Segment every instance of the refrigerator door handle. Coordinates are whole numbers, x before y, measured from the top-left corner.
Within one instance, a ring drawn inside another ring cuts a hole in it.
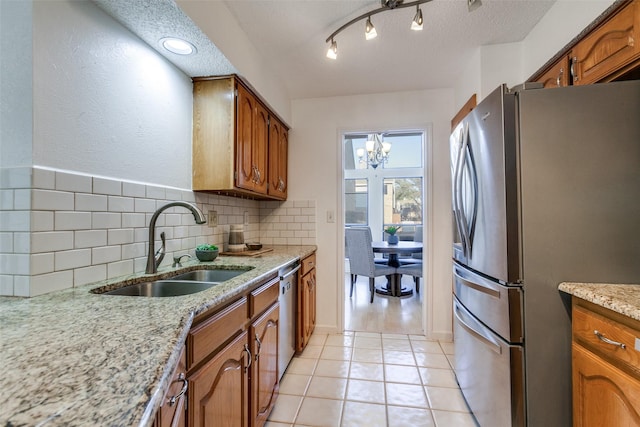
[[[464,128],[462,146],[460,153],[460,158],[458,176],[458,205],[460,217],[460,221],[462,228],[461,232],[463,244],[463,252],[466,258],[471,257],[471,229],[472,225],[466,215],[463,199],[462,184],[464,176],[464,170],[467,168],[472,179],[473,186],[472,201],[473,208],[471,217],[471,221],[475,221],[476,189],[475,189],[477,178],[476,178],[469,146],[469,123],[465,122]]]
[[[502,354],[502,347],[488,334],[484,334],[482,331],[482,326],[463,311],[457,302],[454,306],[454,314],[459,324],[469,333],[497,354]],[[471,324],[477,324],[475,329]]]
[[[460,173],[462,168],[463,146],[464,134],[461,130],[458,145],[458,150],[455,163],[453,178],[453,208],[456,224],[460,238],[464,256],[466,257],[466,237],[463,232],[461,214],[460,216],[461,204]]]
[[[488,281],[484,280],[479,276],[469,277],[464,277],[469,274],[461,274],[460,268],[456,266],[454,269],[454,276],[465,286],[481,292],[495,298],[500,298],[500,289],[496,286],[491,285]]]

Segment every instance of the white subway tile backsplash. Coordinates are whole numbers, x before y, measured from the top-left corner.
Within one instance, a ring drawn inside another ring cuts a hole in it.
[[[32,254],[30,258],[30,275],[36,275],[54,272],[54,263],[55,255],[52,251],[48,253],[36,254]]]
[[[91,264],[91,249],[76,249],[78,250],[61,251],[55,252],[55,262],[54,266],[56,271],[65,270],[86,266]]]
[[[29,275],[29,254],[10,254],[0,253],[0,270],[3,274],[22,275]]]
[[[30,227],[30,218],[29,211],[0,211],[0,231],[29,231]]]
[[[27,254],[30,253],[31,240],[30,239],[30,232],[14,232],[13,235],[13,253]]]
[[[67,270],[65,271],[57,272],[41,275],[31,276],[30,285],[30,296],[35,296],[63,289],[70,288],[73,281],[73,270]]]
[[[44,231],[54,231],[54,212],[50,211],[31,211],[31,232]]]
[[[103,264],[121,260],[121,246],[103,246],[101,247],[97,247],[92,249],[92,265]]]
[[[74,234],[74,248],[89,248],[107,245],[107,230],[88,230],[84,231],[76,231]]]
[[[96,194],[113,195],[118,196],[122,195],[122,182],[117,180],[108,179],[104,178],[94,177],[93,180],[93,193]]]
[[[58,191],[34,189],[32,192],[32,209],[37,210],[47,210],[51,211],[62,210],[74,210],[74,193],[62,191]]]
[[[148,227],[153,213],[171,201],[182,200],[193,202],[206,213],[217,210],[219,225],[215,228],[196,224],[192,214],[184,208],[176,207],[167,210],[158,216],[156,226],[156,247],[159,246],[161,231],[166,233],[168,255],[162,265],[171,265],[173,254],[192,253],[196,244],[211,243],[224,247],[228,238],[229,224],[242,224],[247,217],[249,223],[245,225],[245,239],[269,245],[298,244],[311,244],[315,243],[316,223],[315,201],[258,201],[194,192],[187,190],[117,180],[37,167],[28,168],[0,169],[0,178],[3,184],[0,194],[0,265],[3,274],[0,280],[0,295],[33,296],[59,289],[82,285],[145,270],[148,244]]]
[[[31,236],[31,241],[32,253],[54,252],[59,251],[73,249],[73,231],[54,231],[52,232],[34,232]]]
[[[55,171],[51,170],[38,168],[33,168],[33,182],[32,187],[39,189],[48,189],[52,190],[55,189]]]
[[[56,190],[71,192],[75,192],[92,193],[92,178],[89,176],[64,172],[56,171],[55,178],[55,186]]]
[[[124,260],[117,262],[111,263],[107,265],[107,278],[110,279],[121,276],[125,275],[134,274],[133,264],[134,266],[133,260]]]
[[[73,286],[79,286],[108,279],[106,274],[107,268],[106,264],[102,264],[98,265],[80,268],[73,270],[74,279]]]
[[[107,196],[103,195],[86,194],[82,193],[77,193],[79,194],[75,194],[75,209],[79,211],[90,211],[103,212],[108,210],[108,200]]]
[[[92,228],[92,217],[90,212],[76,212],[56,211],[54,217],[54,230],[87,230]]]
[[[108,196],[108,211],[113,212],[132,212],[134,209],[134,199],[130,197]]]
[[[134,242],[134,229],[112,229],[108,231],[108,245],[130,244]]]
[[[92,212],[92,229],[104,229],[121,228],[121,213],[96,212]]]

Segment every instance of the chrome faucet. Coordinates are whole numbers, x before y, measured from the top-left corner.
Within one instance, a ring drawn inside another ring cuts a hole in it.
[[[162,236],[162,246],[154,256],[155,236],[155,227],[157,219],[160,213],[169,208],[179,206],[185,207],[191,211],[195,219],[196,224],[202,224],[206,223],[206,218],[202,211],[193,204],[187,202],[178,201],[167,204],[157,209],[151,218],[149,226],[149,244],[146,270],[146,274],[153,274],[157,273],[157,269],[164,256],[165,251],[164,248],[164,236]]]

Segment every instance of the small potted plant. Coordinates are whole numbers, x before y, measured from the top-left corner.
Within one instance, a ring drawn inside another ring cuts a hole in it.
[[[387,240],[389,244],[398,244],[399,242],[399,237],[395,234],[402,228],[399,226],[389,226],[383,230],[385,233],[389,234],[389,236]]]
[[[217,257],[219,253],[219,248],[215,245],[206,244],[202,244],[197,246],[195,252],[197,258],[201,261],[213,261]]]

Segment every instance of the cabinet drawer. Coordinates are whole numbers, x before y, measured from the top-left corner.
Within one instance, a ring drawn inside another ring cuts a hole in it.
[[[314,268],[315,268],[316,264],[316,257],[315,253],[303,259],[301,263],[300,275],[303,276],[305,275]]]
[[[573,312],[573,339],[588,349],[608,360],[613,364],[621,369],[640,375],[640,352],[635,349],[637,337],[640,341],[640,331],[611,319],[602,314],[594,312],[581,306],[574,305]],[[614,343],[605,342],[607,340],[613,341]]]
[[[187,338],[187,364],[189,369],[198,364],[238,332],[244,329],[247,319],[247,298],[244,297],[214,314],[209,318],[191,329]]]
[[[264,311],[268,307],[278,300],[279,292],[279,282],[278,278],[275,278],[251,292],[249,296],[249,317],[252,318],[256,315]]]

